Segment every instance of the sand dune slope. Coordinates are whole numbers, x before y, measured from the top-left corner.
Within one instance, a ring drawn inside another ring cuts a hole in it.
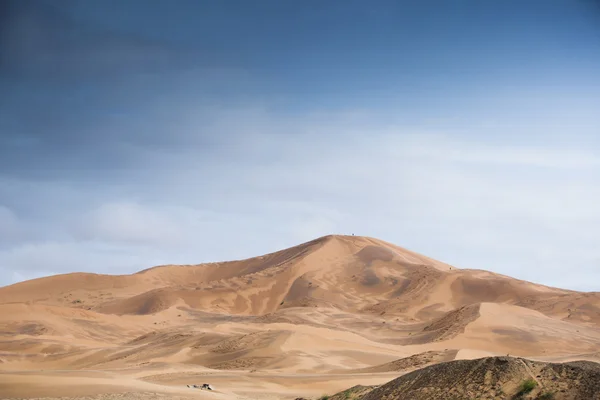
[[[103,374],[76,390],[76,394],[112,392],[153,392],[167,394],[176,388],[182,396],[202,396],[206,393],[189,392],[186,384],[209,378],[230,388],[218,394],[227,398],[293,398],[303,395],[317,396],[352,386],[358,378],[363,385],[380,385],[400,374],[439,362],[509,354],[543,361],[600,360],[600,294],[576,292],[538,285],[485,271],[462,270],[377,239],[351,236],[327,236],[281,251],[246,260],[195,265],[154,267],[132,275],[112,276],[77,273],[42,278],[0,288],[0,388],[13,396],[69,395],[66,382],[78,373]],[[50,379],[43,390],[27,384],[34,379]],[[51,380],[55,373],[64,380]]]

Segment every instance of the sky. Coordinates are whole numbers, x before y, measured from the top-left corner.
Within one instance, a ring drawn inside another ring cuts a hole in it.
[[[328,234],[354,234],[379,238],[462,268],[483,269],[543,284],[584,291],[600,291],[600,2],[593,0],[320,1],[70,0],[1,0],[0,7],[0,286],[48,275],[80,271],[121,275],[162,264],[189,264],[247,258],[286,248]]]

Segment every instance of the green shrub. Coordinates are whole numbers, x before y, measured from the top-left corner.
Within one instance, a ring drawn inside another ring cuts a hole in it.
[[[537,386],[537,382],[533,379],[527,379],[521,383],[520,388],[518,393],[519,395],[523,395],[528,393],[532,391]]]

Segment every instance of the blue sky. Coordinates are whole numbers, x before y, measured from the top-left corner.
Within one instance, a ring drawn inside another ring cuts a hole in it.
[[[164,263],[194,263],[249,257],[291,246],[329,233],[352,233],[378,237],[463,268],[486,269],[546,284],[582,290],[600,290],[600,254],[597,249],[600,222],[600,5],[594,1],[259,1],[66,1],[3,1],[0,28],[0,285],[50,274],[80,271],[127,273]]]

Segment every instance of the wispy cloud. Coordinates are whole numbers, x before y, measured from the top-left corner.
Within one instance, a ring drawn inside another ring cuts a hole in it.
[[[581,148],[577,149],[559,148],[538,144],[537,146],[476,143],[465,142],[461,143],[454,143],[444,136],[436,135],[415,135],[414,140],[407,141],[407,145],[399,151],[399,155],[406,155],[418,158],[465,164],[496,165],[500,167],[522,166],[545,167],[561,169],[600,167],[600,156],[589,149]]]
[[[514,276],[549,283],[558,283],[567,262],[573,276],[581,272],[581,280],[573,278],[571,287],[585,288],[590,273],[586,266],[597,261],[594,248],[600,225],[600,201],[598,155],[591,149],[549,147],[541,143],[524,150],[521,146],[492,146],[475,138],[465,140],[442,133],[425,135],[402,126],[377,125],[377,115],[362,115],[358,120],[345,114],[291,119],[260,110],[215,114],[208,124],[201,119],[187,122],[211,137],[219,138],[214,154],[195,145],[167,150],[159,147],[143,148],[145,156],[137,159],[138,181],[131,181],[127,173],[122,180],[96,181],[93,187],[77,182],[66,191],[75,191],[76,207],[71,207],[68,197],[57,194],[61,186],[48,185],[29,194],[43,199],[49,191],[65,201],[61,212],[57,203],[42,216],[46,223],[62,226],[65,231],[61,242],[26,241],[0,252],[0,263],[10,271],[67,271],[80,270],[113,271],[116,265],[131,271],[162,263],[191,263],[253,256],[333,232],[362,234],[380,237],[463,267],[490,269]],[[103,262],[82,263],[82,259],[92,258]],[[537,269],[543,266],[543,277]]]

